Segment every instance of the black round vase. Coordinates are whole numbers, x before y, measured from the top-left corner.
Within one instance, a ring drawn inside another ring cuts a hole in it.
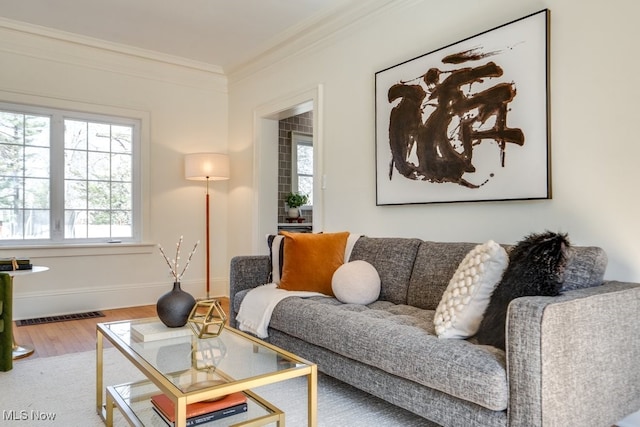
[[[173,289],[160,297],[157,302],[156,307],[158,316],[163,323],[169,327],[181,327],[186,324],[191,311],[196,302],[193,296],[181,289],[180,282],[174,282]]]

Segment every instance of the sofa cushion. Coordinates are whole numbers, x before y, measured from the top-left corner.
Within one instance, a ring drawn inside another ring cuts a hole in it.
[[[399,304],[407,303],[407,293],[409,281],[418,249],[421,243],[420,239],[396,238],[373,238],[362,236],[354,245],[349,261],[364,260],[374,266],[380,276],[381,288],[379,299]]]
[[[419,247],[412,273],[408,290],[407,304],[429,310],[435,310],[442,298],[443,294],[460,263],[466,255],[475,247],[478,243],[453,243],[424,241]]]
[[[380,279],[379,275],[373,266],[368,262],[361,260],[356,260],[344,264],[337,269],[332,278],[332,289],[334,294],[338,300],[344,303],[361,304],[365,305],[373,302],[378,299],[380,292]]]
[[[439,338],[465,339],[474,335],[477,331],[494,289],[500,280],[509,261],[508,255],[503,247],[492,240],[484,244],[478,245],[467,254],[454,274],[437,308],[434,321],[436,332]]]
[[[573,246],[568,249],[568,259],[564,274],[564,282],[561,289],[561,292],[577,289],[602,285],[608,261],[605,251],[601,248],[597,247],[581,247]]]
[[[407,304],[426,309],[432,310],[436,309],[449,282],[458,265],[464,257],[477,243],[436,242],[426,241],[419,246],[408,289]],[[562,291],[601,285],[603,280],[607,264],[607,255],[600,247],[589,247],[571,246],[568,252],[568,259]],[[511,245],[501,245],[509,252],[512,247]]]
[[[377,301],[369,305],[342,304],[337,299],[319,297],[305,298],[291,297],[280,302],[274,310],[270,323],[271,327],[287,334],[382,370],[493,410],[505,410],[507,405],[508,393],[504,352],[491,347],[475,345],[465,340],[440,340],[435,334],[433,322],[434,311],[382,301]]]
[[[315,234],[282,232],[284,239],[284,257],[281,280],[278,287],[285,290],[296,291],[307,291],[318,292],[328,295],[333,295],[331,284],[332,277],[337,268],[344,263],[345,249],[347,245],[348,232]]]

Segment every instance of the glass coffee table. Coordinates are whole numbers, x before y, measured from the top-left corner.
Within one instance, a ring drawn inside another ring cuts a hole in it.
[[[174,402],[176,427],[187,426],[186,411],[187,404],[211,400],[240,391],[247,396],[247,412],[211,422],[206,426],[257,426],[273,423],[283,427],[285,414],[279,409],[250,389],[302,376],[307,376],[308,426],[317,426],[317,365],[235,329],[226,326],[218,337],[200,339],[186,326],[188,331],[164,327],[157,318],[101,323],[97,324],[96,369],[96,408],[108,427],[113,425],[113,410],[116,406],[131,425],[144,426],[167,425],[153,409],[150,397],[162,392]],[[147,380],[116,385],[103,384],[103,351],[105,338],[145,376]],[[159,331],[150,341],[149,337],[154,330]]]

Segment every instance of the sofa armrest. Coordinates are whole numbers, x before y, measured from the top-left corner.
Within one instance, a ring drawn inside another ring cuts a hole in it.
[[[259,286],[268,283],[271,269],[269,257],[265,255],[258,255],[254,256],[237,256],[231,259],[230,266],[230,283],[229,306],[229,325],[236,328],[236,316],[237,312],[234,304],[236,295],[241,291]]]
[[[639,283],[606,282],[598,287],[568,291],[557,297],[520,297],[510,304],[507,317],[507,370],[510,394],[508,412],[509,426],[562,426],[575,425],[610,426],[640,408],[640,287]]]

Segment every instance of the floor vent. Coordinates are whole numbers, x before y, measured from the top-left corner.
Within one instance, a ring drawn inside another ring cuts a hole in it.
[[[99,311],[95,311],[91,312],[79,313],[63,315],[55,316],[50,316],[38,318],[20,320],[16,320],[16,326],[23,326],[44,324],[48,323],[61,322],[75,320],[88,319],[100,317],[104,317],[103,313]]]

